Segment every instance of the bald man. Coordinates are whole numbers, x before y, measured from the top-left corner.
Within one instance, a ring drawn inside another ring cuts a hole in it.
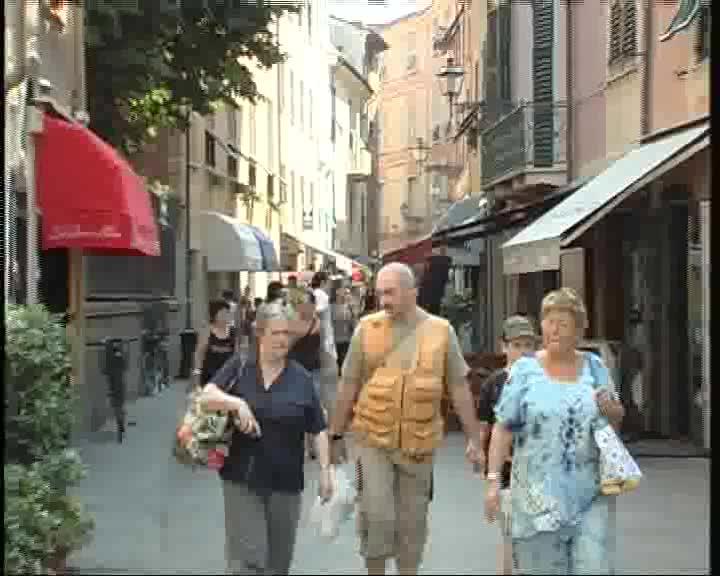
[[[445,319],[431,315],[416,305],[417,293],[414,275],[409,267],[399,263],[391,263],[382,268],[377,277],[376,292],[382,311],[363,317],[354,333],[342,370],[342,379],[330,426],[331,436],[338,453],[345,429],[351,424],[358,473],[359,495],[358,525],[361,553],[365,558],[368,574],[384,574],[388,558],[394,558],[400,574],[416,574],[420,566],[427,536],[427,513],[432,494],[433,455],[444,436],[444,417],[441,410],[442,398],[447,394],[451,398],[468,437],[468,458],[481,465],[480,431],[467,378],[469,369],[465,361],[454,330]]]

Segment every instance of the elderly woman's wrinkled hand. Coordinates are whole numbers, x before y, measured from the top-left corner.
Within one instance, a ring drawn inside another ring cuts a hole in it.
[[[261,435],[261,429],[252,411],[246,402],[238,397],[237,406],[235,410],[237,417],[239,421],[237,425],[241,432],[248,435],[258,437]]]
[[[613,398],[609,391],[605,389],[600,389],[595,394],[595,399],[599,410],[602,415],[609,418],[614,416],[620,406],[619,402]]]

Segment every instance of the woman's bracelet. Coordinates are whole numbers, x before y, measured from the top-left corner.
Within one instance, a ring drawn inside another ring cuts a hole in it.
[[[202,370],[197,368],[196,368],[192,370],[192,374],[195,376],[198,376],[202,374]]]

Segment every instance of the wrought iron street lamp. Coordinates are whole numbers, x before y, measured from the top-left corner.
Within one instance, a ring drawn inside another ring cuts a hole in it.
[[[417,137],[415,146],[410,148],[418,167],[422,167],[427,160],[431,150],[431,148],[425,145],[424,139],[421,137]]]
[[[453,104],[461,90],[464,77],[464,70],[462,66],[456,65],[452,56],[447,58],[446,65],[437,73],[437,77],[441,83],[441,93],[448,98],[451,113],[452,115]]]

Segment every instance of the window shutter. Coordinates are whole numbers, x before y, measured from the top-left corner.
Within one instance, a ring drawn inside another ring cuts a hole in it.
[[[609,51],[609,63],[613,63],[620,59],[622,52],[622,7],[619,0],[612,4],[610,12],[610,28]]]
[[[500,3],[497,10],[498,18],[498,27],[497,40],[499,41],[498,50],[498,54],[499,58],[498,67],[499,100],[501,104],[501,114],[505,114],[510,112],[510,103],[512,99],[511,90],[511,33],[512,29],[511,20],[511,4],[507,2]]]
[[[631,56],[637,53],[637,13],[636,0],[625,0],[624,7],[622,34],[622,56]]]
[[[554,4],[537,0],[534,4],[533,57],[533,97],[534,101],[533,114],[534,166],[551,166],[554,160],[553,99],[553,40]]]
[[[498,74],[497,61],[498,63],[497,28],[497,10],[488,14],[488,23],[485,49],[484,76],[486,109],[486,113],[489,118],[495,118],[499,115],[498,104],[499,97]]]
[[[695,33],[695,40],[694,45],[696,58],[699,62],[709,56],[710,28],[711,24],[711,15],[709,7],[707,4],[702,4],[699,11],[697,19],[697,27]]]

